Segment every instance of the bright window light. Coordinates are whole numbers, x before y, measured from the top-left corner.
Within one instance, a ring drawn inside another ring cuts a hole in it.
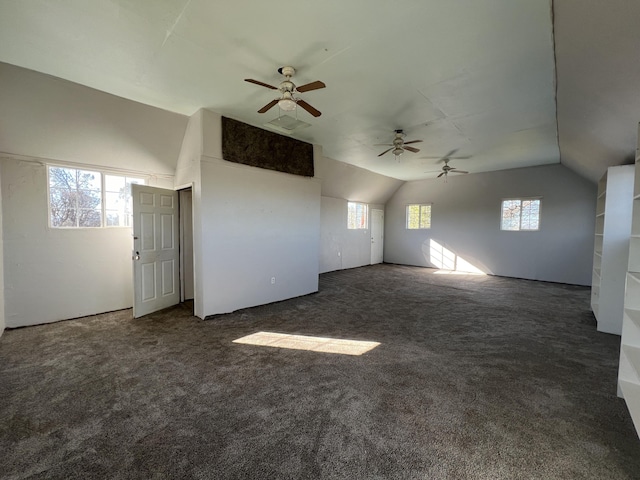
[[[527,199],[506,199],[502,201],[501,216],[501,230],[510,231],[539,231],[541,199],[537,198],[529,198]]]
[[[368,205],[362,203],[352,202],[348,202],[348,229],[368,229]]]
[[[432,206],[429,204],[415,204],[406,206],[406,229],[429,229],[431,226],[431,212]]]
[[[380,343],[378,342],[338,339],[310,336],[296,335],[268,332],[259,332],[234,340],[233,343],[280,348],[311,351],[316,352],[359,356],[377,347]]]
[[[434,273],[441,274],[459,274],[486,275],[483,271],[473,265],[469,262],[458,255],[435,240],[431,239],[429,243],[430,263],[440,270]]]
[[[109,227],[114,226],[131,227],[132,209],[131,184],[146,184],[146,179],[109,174],[102,172],[55,166],[48,166],[49,210],[50,226],[54,228],[66,228]]]

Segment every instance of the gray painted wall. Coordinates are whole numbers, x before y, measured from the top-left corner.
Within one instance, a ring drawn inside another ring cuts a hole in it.
[[[402,186],[386,205],[385,226],[385,262],[422,266],[436,266],[430,262],[430,241],[434,240],[485,272],[498,275],[583,285],[591,285],[596,186],[563,166],[554,165],[466,175],[451,175],[446,184],[442,179],[409,182]],[[500,209],[501,199],[542,196],[540,232],[509,232],[500,230]],[[414,203],[432,203],[432,228],[428,230],[406,230],[405,225],[405,206]]]

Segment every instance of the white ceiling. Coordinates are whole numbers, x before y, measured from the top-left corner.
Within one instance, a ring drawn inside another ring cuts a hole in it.
[[[316,80],[324,81],[328,88],[301,94],[302,98],[324,113],[317,119],[299,108],[298,117],[312,126],[297,132],[294,137],[322,145],[326,156],[405,181],[436,176],[438,172],[437,158],[454,149],[470,159],[452,160],[453,166],[473,172],[555,163],[560,160],[557,132],[553,18],[550,0],[363,0],[311,2],[300,1],[120,0],[0,0],[0,61],[36,70],[147,104],[188,115],[203,107],[260,127],[278,116],[277,106],[262,116],[255,111],[274,98],[274,91],[244,82],[246,77],[277,85],[281,78],[276,68],[290,64],[299,71],[293,81],[299,85]],[[386,149],[372,144],[390,142],[397,127],[405,130],[408,140],[423,139],[418,154],[406,153],[397,160],[390,153],[378,159],[377,154]],[[596,162],[595,168],[581,168],[582,159],[574,156],[571,167],[590,177],[604,164]],[[566,10],[581,10],[582,0],[562,0]]]

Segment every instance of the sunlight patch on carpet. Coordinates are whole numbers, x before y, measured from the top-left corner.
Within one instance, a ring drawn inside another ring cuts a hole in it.
[[[352,340],[287,334],[268,332],[259,332],[234,340],[233,343],[281,348],[348,355],[361,355],[377,347],[381,343],[377,342]]]

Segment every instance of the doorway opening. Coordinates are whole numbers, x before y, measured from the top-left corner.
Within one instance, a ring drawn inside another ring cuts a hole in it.
[[[179,213],[180,233],[180,298],[181,302],[190,304],[193,309],[194,291],[194,271],[193,248],[193,215],[192,186],[178,191],[179,195],[179,203],[180,209]]]

